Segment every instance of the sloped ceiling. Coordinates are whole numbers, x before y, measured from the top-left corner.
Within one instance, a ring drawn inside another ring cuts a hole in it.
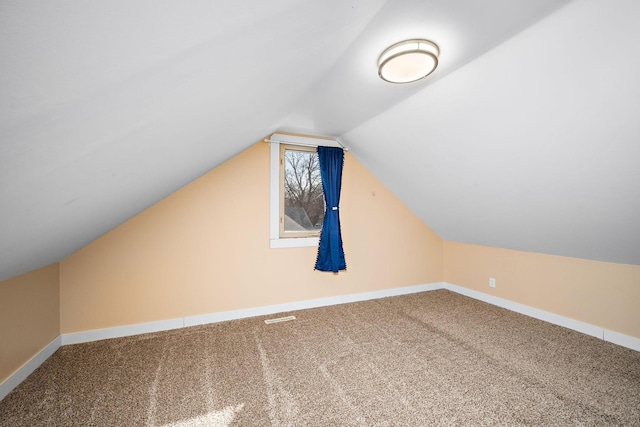
[[[412,97],[345,134],[342,139],[352,147],[353,154],[444,239],[482,245],[590,259],[640,265],[640,50],[639,1],[614,2],[581,0],[573,2],[464,67],[415,93]]]
[[[640,178],[637,171],[640,102],[637,21],[640,7],[635,1],[473,0],[312,1],[288,0],[230,2],[212,1],[0,2],[0,280],[58,261],[277,129],[339,136],[359,159],[444,239],[609,261],[640,264]],[[381,50],[398,40],[416,37],[431,38],[442,48],[440,68],[426,81],[405,85],[387,85],[376,76],[375,62]]]

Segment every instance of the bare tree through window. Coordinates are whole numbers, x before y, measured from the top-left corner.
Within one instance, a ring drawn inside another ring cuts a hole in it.
[[[283,156],[284,176],[284,231],[320,231],[324,215],[324,202],[319,163],[317,152],[305,149],[290,149],[286,148]]]

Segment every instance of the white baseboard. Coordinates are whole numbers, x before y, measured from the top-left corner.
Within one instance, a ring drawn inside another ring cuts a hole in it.
[[[308,300],[251,308],[184,317],[152,322],[62,334],[62,345],[74,344],[141,334],[150,333],[186,327],[259,316],[326,306],[415,293],[445,288],[443,282],[419,285],[353,294]]]
[[[444,288],[453,292],[479,300],[522,314],[592,336],[619,345],[638,351],[640,351],[640,338],[638,338],[612,331],[593,325],[549,312],[473,290],[449,283],[445,283]]]
[[[6,379],[0,383],[0,401],[5,397],[53,354],[62,345],[61,340],[61,336],[57,336],[40,351],[26,362],[11,375]]]
[[[185,317],[184,322],[185,327],[253,317],[307,309],[362,301],[429,291],[439,289],[444,289],[444,282],[435,283],[396,288],[360,293],[293,302],[253,308],[200,315]]]
[[[640,338],[629,336],[552,313],[445,282],[434,283],[323,298],[230,311],[192,316],[152,322],[70,333],[60,335],[27,362],[13,374],[0,384],[0,401],[57,350],[60,346],[161,331],[239,319],[355,302],[443,289],[476,299],[522,314],[602,339],[609,342],[635,350],[640,352]]]
[[[606,341],[640,352],[640,338],[635,337],[604,329],[604,334],[603,339]]]
[[[62,341],[62,345],[67,345],[94,341],[106,339],[115,338],[162,331],[185,327],[183,318],[174,319],[136,324],[100,329],[84,331],[72,333],[66,333],[61,335]]]
[[[633,337],[539,309],[449,283],[443,282],[434,283],[353,294],[322,298],[244,309],[190,316],[160,321],[72,333],[62,334],[62,345],[73,344],[161,331],[253,317],[355,302],[436,290],[441,289],[446,289],[459,294],[557,325],[635,350],[640,352],[640,338]]]

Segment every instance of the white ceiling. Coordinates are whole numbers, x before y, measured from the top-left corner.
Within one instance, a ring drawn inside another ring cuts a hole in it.
[[[341,137],[358,159],[442,237],[449,240],[640,265],[640,181],[636,165],[640,156],[640,92],[639,76],[640,3],[635,1],[559,0],[363,0],[181,1],[47,1],[15,2],[0,0],[0,280],[58,261],[279,128]],[[441,46],[440,68],[426,81],[405,85],[387,85],[378,78],[375,65],[378,54],[393,42],[412,37],[430,38]]]
[[[528,251],[640,265],[640,24],[640,1],[579,0],[572,3],[470,63],[344,135],[342,140],[351,146],[353,154],[444,239]]]

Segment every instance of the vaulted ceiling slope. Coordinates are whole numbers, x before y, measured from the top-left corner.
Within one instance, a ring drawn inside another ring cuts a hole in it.
[[[445,239],[619,262],[640,264],[638,175],[632,164],[638,157],[638,85],[632,77],[638,74],[638,31],[632,24],[640,14],[635,1],[566,0],[454,0],[334,0],[212,1],[157,2],[152,0],[96,2],[0,1],[0,280],[58,261],[277,129],[341,136],[360,160]],[[441,66],[428,80],[410,85],[388,85],[376,77],[375,62],[380,52],[395,41],[413,37],[431,38],[442,46]]]
[[[290,114],[301,95],[332,66],[383,5],[383,0],[342,1],[252,0],[239,2],[200,0],[161,2],[153,0],[90,2],[82,0],[13,2],[0,0],[0,279],[58,261],[264,137],[278,123]]]
[[[447,240],[597,260],[640,265],[640,45],[640,1],[607,2],[596,0],[582,0],[573,2],[460,69],[342,136],[355,155],[426,223]]]

